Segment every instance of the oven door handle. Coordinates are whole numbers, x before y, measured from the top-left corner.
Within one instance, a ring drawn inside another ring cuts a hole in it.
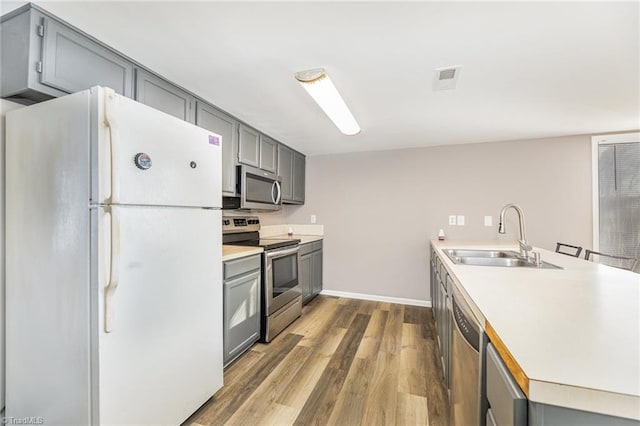
[[[272,252],[267,252],[266,254],[266,258],[269,259],[273,259],[282,257],[287,256],[291,254],[296,253],[299,251],[299,247],[295,246],[297,247],[285,250],[275,250]]]

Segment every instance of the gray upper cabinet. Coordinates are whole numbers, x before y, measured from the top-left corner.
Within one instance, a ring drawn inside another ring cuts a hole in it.
[[[290,204],[304,204],[305,198],[305,156],[283,145],[278,145],[278,175],[282,177],[282,197],[283,203]]]
[[[128,61],[71,29],[51,19],[44,19],[44,28],[41,83],[71,93],[81,91],[97,85],[110,87],[117,93],[130,97],[132,96],[133,65]]]
[[[156,109],[191,123],[195,122],[194,99],[191,95],[178,87],[159,77],[149,73],[142,69],[137,68],[136,75],[135,100]]]
[[[287,204],[305,204],[305,156],[283,145],[204,102],[196,101],[196,96],[169,82],[95,39],[52,15],[37,5],[29,3],[0,17],[0,96],[21,103],[39,102],[98,86],[110,87],[118,93],[183,120],[196,124],[222,136],[222,191],[225,196],[236,196],[236,166],[241,163],[282,176],[282,201]]]
[[[205,103],[198,101],[197,106],[196,125],[197,125],[218,134],[222,137],[222,186],[223,196],[236,196],[236,175],[238,134],[237,130],[238,122],[234,119],[220,111]]]
[[[244,125],[240,124],[238,133],[239,137],[238,142],[238,161],[240,163],[255,167],[260,167],[260,135],[258,131]]]
[[[133,64],[124,57],[97,42],[93,39],[53,18],[32,4],[28,4],[23,7],[11,12],[3,17],[0,26],[0,35],[2,40],[1,67],[1,97],[18,100],[23,99],[41,101],[90,88],[97,85],[110,87],[118,93],[131,97],[133,89]]]
[[[295,152],[294,154],[293,169],[293,202],[297,204],[304,204],[305,200],[305,175],[306,163],[305,156],[299,153]]]
[[[259,167],[262,169],[271,173],[277,173],[278,153],[278,144],[272,139],[264,135],[260,135],[260,158]]]
[[[278,162],[277,173],[282,179],[281,186],[283,202],[293,202],[293,151],[289,148],[281,144],[278,147]]]

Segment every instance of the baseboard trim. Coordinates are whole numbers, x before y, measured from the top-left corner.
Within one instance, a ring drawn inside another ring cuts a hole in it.
[[[383,296],[359,293],[347,292],[323,289],[320,294],[328,296],[332,296],[356,299],[374,301],[407,305],[426,307],[432,307],[432,303],[428,300],[424,300]]]

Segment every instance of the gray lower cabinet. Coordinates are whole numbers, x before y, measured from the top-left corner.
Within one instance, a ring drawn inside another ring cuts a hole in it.
[[[436,337],[440,351],[440,361],[442,365],[442,371],[444,375],[444,381],[448,388],[450,388],[449,378],[450,354],[451,332],[451,319],[449,315],[449,309],[451,305],[451,280],[440,258],[434,250],[431,253],[432,258],[431,289],[432,294],[431,299],[433,310],[433,315],[436,325]]]
[[[487,414],[487,422],[489,425],[493,424],[497,426],[526,426],[528,422],[527,417],[527,398],[503,362],[493,345],[489,343],[486,350],[486,390],[489,407]]]
[[[226,366],[252,346],[260,338],[260,306],[261,254],[255,255],[224,262],[223,316],[224,332],[223,330],[224,364]]]
[[[313,296],[318,295],[322,291],[323,283],[323,258],[322,243],[320,240],[320,249],[316,251],[311,254],[312,260],[312,275],[311,290]]]
[[[260,138],[259,168],[274,174],[277,173],[278,155],[278,143],[272,139],[264,135],[261,135]]]
[[[533,402],[529,401],[528,408],[528,426],[553,426],[557,425],[562,426],[640,426],[640,421],[632,419],[618,417],[551,405]]]
[[[303,303],[306,303],[322,291],[323,269],[323,245],[321,240],[304,244],[300,248],[300,281],[302,292]]]
[[[173,116],[192,123],[195,123],[195,101],[194,97],[185,91],[163,79],[142,69],[138,68],[136,71],[135,100],[149,106]]]
[[[238,162],[247,165],[254,167],[260,167],[260,133],[256,130],[242,124],[240,124],[238,132]]]
[[[312,298],[312,291],[313,259],[312,255],[308,254],[309,255],[301,256],[300,263],[300,270],[299,279],[301,287],[303,303],[305,303]]]
[[[236,171],[237,160],[238,122],[231,117],[203,102],[197,101],[196,125],[202,127],[220,135],[222,138],[222,188],[223,196],[236,196],[236,182],[237,178]]]
[[[432,310],[435,322],[436,330],[436,337],[440,350],[440,359],[444,377],[444,381],[448,389],[450,389],[450,368],[451,362],[450,358],[451,328],[452,326],[449,312],[451,305],[451,279],[440,258],[436,252],[432,248],[431,255],[431,278],[430,287],[432,295]]]
[[[133,64],[124,57],[52,17],[33,5],[29,4],[4,16],[0,25],[0,34],[2,41],[2,57],[1,97],[7,98],[40,101],[87,89],[97,85],[110,87],[120,94],[131,97],[133,93]]]

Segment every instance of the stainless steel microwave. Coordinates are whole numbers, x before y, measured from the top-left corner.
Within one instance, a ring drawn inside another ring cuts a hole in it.
[[[275,174],[256,168],[243,165],[237,166],[238,176],[238,186],[240,198],[239,209],[254,210],[271,211],[280,209],[282,202],[281,178]]]

